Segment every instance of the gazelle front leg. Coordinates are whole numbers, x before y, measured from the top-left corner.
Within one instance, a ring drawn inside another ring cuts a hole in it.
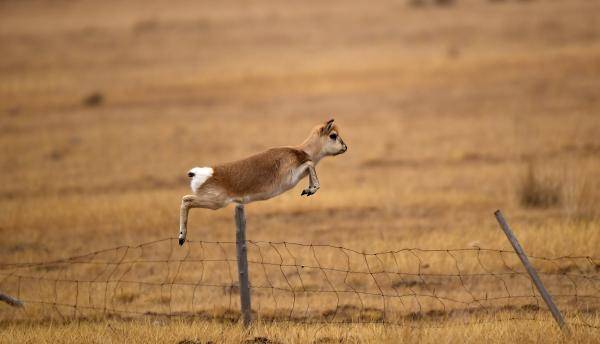
[[[189,209],[193,207],[194,202],[197,197],[194,195],[187,195],[182,198],[182,201],[180,211],[180,227],[178,239],[181,246],[185,241],[187,233],[187,226]]]
[[[205,208],[215,210],[221,208],[227,204],[217,195],[209,194],[201,194],[199,195],[187,195],[182,198],[180,213],[180,221],[179,240],[179,244],[182,245],[185,241],[187,233],[187,227],[189,208]]]
[[[305,189],[302,191],[301,196],[303,195],[310,196],[316,193],[320,186],[317,176],[315,168],[313,163],[311,162],[312,163],[307,163],[307,167],[309,175],[309,187]]]

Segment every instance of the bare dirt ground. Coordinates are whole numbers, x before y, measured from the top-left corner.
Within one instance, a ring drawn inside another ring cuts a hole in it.
[[[429,2],[306,2],[285,4],[273,1],[215,3],[190,1],[172,2],[2,1],[0,5],[0,260],[4,263],[40,261],[77,255],[121,245],[134,245],[177,235],[180,197],[188,192],[187,169],[237,159],[272,146],[298,144],[313,125],[335,117],[349,152],[321,162],[317,169],[322,188],[310,199],[299,197],[304,184],[276,199],[247,205],[248,240],[324,243],[372,252],[408,248],[452,249],[473,247],[510,248],[492,214],[501,207],[529,254],[547,256],[600,256],[600,7],[595,1],[506,1],[460,0],[444,6]],[[147,323],[100,322],[82,325],[4,324],[0,341],[123,341],[115,332],[128,333],[128,340],[163,342],[194,338],[233,342],[263,336],[286,342],[304,342],[323,337],[351,341],[434,341],[447,334],[448,341],[516,341],[565,340],[550,328],[552,323],[477,325],[418,330],[418,336],[403,329],[361,328],[349,337],[341,325],[316,338],[313,325],[265,325],[245,334],[239,327],[210,323],[169,323],[162,332]],[[191,240],[234,241],[232,207],[217,211],[191,210],[189,236]],[[583,342],[597,338],[597,332],[577,331],[574,338]],[[2,304],[3,320],[13,314]],[[469,328],[479,334],[466,338]]]

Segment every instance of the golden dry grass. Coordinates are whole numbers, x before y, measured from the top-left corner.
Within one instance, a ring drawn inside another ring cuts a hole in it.
[[[189,167],[236,159],[271,146],[299,143],[314,124],[334,116],[350,149],[345,155],[323,161],[317,168],[322,187],[314,198],[299,198],[303,185],[276,199],[247,206],[249,240],[327,243],[375,252],[407,247],[436,248],[483,247],[510,248],[492,216],[494,209],[503,208],[528,254],[557,256],[570,254],[600,256],[600,178],[600,77],[600,5],[593,1],[488,1],[464,0],[449,6],[410,6],[403,2],[305,2],[285,5],[275,1],[211,3],[197,2],[50,2],[25,1],[0,3],[0,240],[0,259],[4,262],[37,261],[70,256],[124,244],[134,244],[177,235],[179,198],[188,191],[185,173]],[[4,325],[2,340],[77,341],[124,340],[106,329],[114,328],[131,335],[128,340],[161,342],[188,338],[246,338],[239,328],[207,323],[172,323],[158,327],[142,322],[120,323],[100,322],[80,325]],[[534,324],[509,323],[416,331],[361,327],[351,341],[432,341],[446,335],[449,341],[530,341],[561,340],[548,321]],[[193,240],[233,240],[232,208],[214,211],[191,210],[189,238]],[[561,202],[545,208],[527,208],[519,203],[519,186],[529,165],[559,189]],[[251,335],[266,333],[283,341],[303,342],[318,325],[267,325]],[[328,327],[334,337],[345,334],[345,328]],[[593,334],[580,333],[574,338],[585,343]]]
[[[230,343],[362,343],[461,343],[468,342],[479,343],[483,342],[550,343],[590,343],[598,341],[595,333],[581,328],[574,328],[568,336],[561,333],[549,319],[534,323],[528,322],[493,322],[467,325],[451,324],[444,328],[430,327],[411,327],[411,323],[401,327],[374,324],[332,325],[309,325],[285,323],[271,324],[258,323],[247,331],[241,325],[177,320],[173,321],[159,321],[145,320],[130,322],[115,321],[71,323],[66,325],[60,324],[15,324],[7,326],[0,335],[0,342],[25,342],[48,343],[65,342],[82,343],[179,343],[183,344]]]

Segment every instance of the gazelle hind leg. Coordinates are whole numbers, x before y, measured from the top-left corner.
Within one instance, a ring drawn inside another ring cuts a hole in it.
[[[221,208],[227,204],[214,195],[207,194],[202,195],[187,195],[182,198],[180,213],[180,217],[179,244],[183,245],[185,241],[187,233],[187,226],[189,210],[192,208],[205,208],[215,210]]]

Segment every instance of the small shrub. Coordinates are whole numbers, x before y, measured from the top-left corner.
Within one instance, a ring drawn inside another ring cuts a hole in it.
[[[528,165],[527,173],[521,178],[518,189],[518,194],[519,200],[522,206],[533,208],[545,208],[557,205],[561,203],[561,185],[556,181],[546,177],[541,177],[536,171],[532,164]]]
[[[248,344],[252,344],[256,343],[261,344],[275,344],[280,343],[280,342],[273,340],[270,339],[266,337],[258,336],[260,337],[253,337],[255,338],[245,340],[243,343]]]
[[[455,4],[456,0],[408,0],[408,5],[412,7],[422,7],[426,5],[445,6],[451,6]]]
[[[200,341],[201,340],[191,339],[183,339],[176,343],[179,344],[204,344],[204,342]],[[208,343],[213,343],[209,341],[210,342],[205,342]]]
[[[83,105],[90,107],[93,107],[101,105],[104,101],[104,97],[101,93],[97,92],[94,92],[83,98]]]
[[[161,297],[156,297],[151,300],[151,302],[158,304],[168,305],[171,301],[170,297],[166,296],[159,296]]]
[[[132,293],[124,292],[116,296],[116,299],[121,303],[127,304],[132,302],[138,298],[139,296],[138,294]]]

